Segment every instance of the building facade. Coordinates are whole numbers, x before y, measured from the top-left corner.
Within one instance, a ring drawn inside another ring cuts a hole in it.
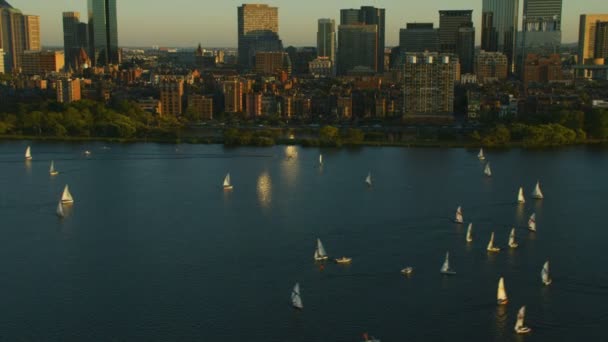
[[[63,52],[57,51],[24,51],[21,56],[21,72],[26,75],[45,75],[48,73],[57,73],[63,70],[65,63],[64,55]]]
[[[499,52],[493,52],[481,51],[476,55],[475,66],[475,72],[478,82],[485,83],[507,79],[508,74],[509,63],[507,57],[507,56]]]
[[[256,52],[255,59],[255,71],[260,74],[267,75],[274,75],[279,73],[283,71],[290,75],[291,71],[291,63],[288,61],[289,57],[287,53],[278,51],[272,52],[264,52],[260,51]]]
[[[4,0],[0,0],[0,47],[4,52],[4,66],[6,72],[19,72],[21,68],[21,58],[24,51],[39,51],[41,48],[40,35],[40,22],[38,16],[30,15],[25,15],[19,10],[14,8]]]
[[[243,110],[243,100],[244,86],[240,79],[236,78],[232,78],[223,82],[223,88],[225,111],[227,113],[241,113]]]
[[[61,79],[57,81],[56,87],[57,97],[57,102],[69,104],[70,103],[81,100],[81,85],[79,79]]]
[[[432,52],[439,52],[439,31],[434,27],[433,23],[407,23],[405,28],[400,29],[399,41],[399,45],[402,53],[417,52],[423,52],[427,51]]]
[[[475,47],[475,31],[472,19],[473,10],[443,10],[439,12],[440,21],[439,32],[439,51],[443,53],[451,53],[457,55],[461,64],[461,68],[464,73],[469,73],[473,71]]]
[[[378,64],[375,71],[380,73],[384,72],[384,66],[385,34],[385,21],[386,13],[385,9],[373,7],[374,6],[363,6],[359,9],[345,9],[341,10],[341,16],[340,25],[376,25],[376,41],[377,41],[375,50],[376,58]]]
[[[118,34],[117,15],[116,0],[88,0],[88,17],[89,43],[90,51],[89,55],[95,66],[117,65],[120,64],[120,55],[118,45]]]
[[[81,56],[81,49],[87,51],[89,50],[88,39],[88,24],[80,22],[80,12],[63,12],[63,26],[64,48],[65,62],[67,69],[78,69],[81,64],[80,62]]]
[[[324,57],[328,59],[332,62],[335,62],[336,54],[336,29],[335,20],[331,19],[318,19],[317,44],[317,57]]]
[[[607,41],[608,14],[584,14],[580,16],[579,37],[579,45],[578,50],[579,60],[579,64],[593,64],[600,61],[595,61],[595,60],[608,58],[608,39]]]
[[[422,115],[426,116],[449,115],[453,113],[454,105],[454,88],[457,70],[458,61],[456,56],[452,54],[429,53],[408,53],[405,60],[403,77],[404,79],[404,97],[403,114],[407,116],[412,115]]]
[[[168,115],[179,116],[183,114],[184,86],[184,81],[180,79],[172,78],[163,78],[160,83],[160,97],[162,109],[162,115]]]
[[[188,97],[188,110],[191,111],[201,119],[204,120],[213,120],[213,97],[196,94],[193,94]]]
[[[562,4],[563,0],[524,0],[522,36],[522,45],[524,50],[521,54],[525,56],[529,53],[553,53],[558,52],[561,45],[562,33],[561,29],[562,9]]]
[[[519,0],[483,0],[482,9],[482,50],[493,52],[500,52],[506,54],[509,64],[509,72],[515,72],[518,24]]]
[[[379,62],[377,53],[378,39],[378,29],[377,25],[354,24],[355,25],[339,25],[339,31],[338,66],[338,74],[344,75],[356,68],[361,68],[366,69],[370,72],[378,72],[378,68]]]
[[[238,23],[237,27],[238,35],[238,64],[247,69],[253,68],[255,61],[255,54],[259,51],[282,51],[283,47],[279,37],[278,8],[269,6],[265,4],[244,4],[237,9],[237,15]]]
[[[525,62],[524,75],[523,80],[526,87],[534,83],[544,84],[561,80],[563,79],[562,66],[560,55],[555,54],[545,57],[535,54],[528,54]]]

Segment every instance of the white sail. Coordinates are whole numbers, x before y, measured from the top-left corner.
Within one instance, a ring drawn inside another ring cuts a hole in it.
[[[487,246],[487,250],[493,250],[495,248],[494,245],[494,237],[495,235],[493,231],[491,234],[491,236],[490,240]]]
[[[441,273],[443,274],[450,275],[454,275],[455,273],[451,268],[450,270],[449,257],[449,252],[446,252],[446,255],[445,260],[440,270]]]
[[[518,203],[525,203],[525,201],[524,192],[522,187],[519,188],[518,199]]]
[[[61,201],[63,203],[73,203],[74,201],[74,200],[69,190],[69,186],[67,185],[66,185],[62,194]]]
[[[325,250],[323,245],[320,239],[317,239],[317,247],[315,250],[314,256],[315,260],[324,260],[328,258],[328,257]]]
[[[63,218],[65,216],[62,203],[63,202],[59,201],[56,209],[56,213],[59,217]]]
[[[541,190],[539,182],[537,182],[534,190],[532,194],[532,197],[536,199],[543,199],[544,197],[544,196]]]
[[[530,217],[528,223],[528,229],[535,232],[536,230],[536,215],[534,212]]]
[[[467,230],[466,241],[470,243],[471,242],[473,241],[472,231],[473,225],[474,224],[470,223]]]
[[[484,171],[485,176],[490,177],[492,176],[492,173],[489,161],[485,166]]]
[[[323,156],[321,153],[319,156],[319,165],[323,165]]]
[[[27,146],[25,153],[25,159],[27,160],[31,160],[32,158],[31,151],[31,147],[29,146]]]
[[[485,158],[484,153],[482,148],[481,148],[478,154],[478,159],[481,160],[485,160]]]
[[[55,175],[59,173],[55,170],[54,161],[51,161],[50,167],[49,170],[50,175]]]
[[[519,246],[518,245],[515,239],[515,228],[512,228],[512,229],[509,235],[509,243],[508,243],[511,248],[515,248]]]
[[[463,217],[462,208],[459,206],[456,211],[455,218],[455,222],[458,223],[463,223],[464,221]]]
[[[549,285],[552,283],[552,279],[550,278],[549,265],[549,261],[546,261],[542,268],[541,275],[542,280],[544,285]]]
[[[516,333],[521,334],[525,334],[530,332],[531,330],[530,328],[526,327],[524,322],[525,318],[525,306],[522,306],[518,312],[517,319],[514,329]]]
[[[292,291],[291,298],[292,303],[293,307],[299,309],[303,309],[303,305],[300,293],[300,288],[299,283],[296,283]]]
[[[231,180],[229,172],[225,177],[223,184],[224,188],[231,187]]]
[[[370,186],[372,186],[372,181],[371,172],[369,172],[365,180],[365,183]]]
[[[498,304],[504,304],[506,303],[508,299],[505,288],[504,282],[504,278],[502,276],[499,280],[498,288],[497,293],[497,300]]]

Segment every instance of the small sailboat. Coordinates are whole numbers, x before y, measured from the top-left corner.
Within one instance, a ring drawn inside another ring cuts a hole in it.
[[[486,159],[483,151],[483,148],[480,148],[480,150],[478,154],[478,159],[482,161]]]
[[[92,152],[89,150],[85,150],[84,152],[85,156],[91,156]]]
[[[409,266],[401,270],[401,273],[404,275],[408,276],[412,274],[413,272],[413,267],[412,267]]]
[[[63,205],[61,201],[59,201],[57,206],[56,211],[57,216],[61,218],[65,217],[64,211],[63,209]]]
[[[518,244],[515,239],[515,228],[512,228],[512,229],[509,236],[509,242],[508,244],[510,248],[514,248],[513,249],[518,247]]]
[[[534,212],[530,217],[528,221],[528,229],[533,232],[536,232],[536,215]]]
[[[371,338],[367,333],[364,333],[363,336],[363,342],[380,342],[382,341],[372,336]]]
[[[488,177],[491,177],[492,175],[491,166],[490,168],[490,163],[488,163],[490,162],[486,163],[484,170],[484,175]]]
[[[440,273],[446,275],[454,275],[457,273],[451,269],[449,263],[449,252],[446,252],[446,255],[445,260],[440,270]]]
[[[338,264],[351,264],[352,262],[352,258],[346,257],[343,257],[335,259],[335,262]]]
[[[522,204],[526,202],[525,200],[523,188],[521,187],[519,188],[518,197],[518,203]]]
[[[74,203],[74,200],[69,190],[69,186],[66,184],[64,188],[64,190],[62,194],[61,201],[64,204],[70,204]]]
[[[51,161],[51,162],[49,170],[50,175],[53,176],[58,175],[59,172],[57,171],[56,170],[54,166],[54,161]]]
[[[292,306],[298,310],[302,310],[303,308],[303,304],[300,293],[300,288],[299,283],[296,283],[293,289],[291,294],[291,298]]]
[[[233,185],[231,183],[231,178],[229,172],[225,177],[223,184],[223,189],[226,190],[233,190]]]
[[[320,239],[317,239],[317,246],[314,253],[314,260],[317,261],[324,261],[328,259],[328,257],[325,250],[323,245]]]
[[[470,243],[473,241],[472,231],[473,225],[471,222],[468,226],[467,230],[466,239],[467,242]]]
[[[543,266],[541,273],[541,276],[543,284],[547,286],[551,285],[552,281],[549,270],[549,261],[546,261],[544,265]]]
[[[536,199],[540,200],[544,198],[544,196],[542,192],[540,187],[540,183],[537,181],[535,188],[532,194],[532,196],[535,200]]]
[[[29,147],[28,145],[25,152],[25,160],[32,160],[31,149],[30,145]]]
[[[371,187],[372,185],[372,179],[371,172],[369,172],[365,180],[365,183],[369,186]]]
[[[321,154],[319,154],[319,166],[323,166],[323,155]]]
[[[462,224],[464,221],[463,217],[462,208],[459,206],[456,211],[455,218],[454,222],[460,224]]]
[[[494,239],[495,235],[494,232],[492,232],[490,240],[487,246],[487,251],[489,252],[493,252],[495,253],[500,252],[500,248],[494,246]]]
[[[530,328],[525,326],[524,324],[525,314],[525,306],[522,306],[519,311],[517,317],[516,325],[515,325],[514,329],[517,334],[526,334],[532,331],[531,330]]]
[[[499,280],[498,288],[497,293],[497,304],[500,305],[505,305],[508,303],[508,299],[505,288],[504,282],[504,278],[502,276]]]

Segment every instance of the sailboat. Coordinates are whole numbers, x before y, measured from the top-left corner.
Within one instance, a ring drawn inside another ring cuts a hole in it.
[[[323,155],[321,154],[319,154],[319,166],[323,166]]]
[[[65,216],[63,208],[63,205],[61,201],[59,201],[56,209],[56,213],[58,217],[63,218]]]
[[[233,189],[233,185],[231,183],[231,178],[229,172],[225,177],[223,184],[224,191],[225,190],[231,190]]]
[[[536,232],[536,215],[534,212],[530,217],[528,223],[528,229],[533,232]]]
[[[367,333],[364,333],[363,336],[363,342],[380,342],[382,341],[372,336],[371,338]]]
[[[323,245],[320,239],[317,239],[317,246],[314,253],[314,260],[317,261],[324,261],[328,259],[328,257],[325,250]]]
[[[49,170],[50,175],[53,176],[57,175],[60,172],[56,171],[56,170],[54,166],[54,161],[51,161],[50,167]]]
[[[526,202],[525,200],[523,188],[521,187],[519,188],[518,197],[518,203],[522,204]]]
[[[531,330],[530,328],[525,326],[524,324],[525,314],[525,306],[522,306],[519,311],[517,317],[516,325],[515,325],[514,329],[517,334],[526,334],[532,331]]]
[[[471,222],[468,226],[466,238],[466,240],[469,244],[470,243],[473,241],[472,231],[473,225]]]
[[[508,244],[510,248],[517,248],[518,246],[518,244],[515,239],[515,228],[512,228],[512,229],[509,236],[509,242]]]
[[[487,246],[487,251],[490,252],[500,252],[500,248],[494,246],[494,239],[495,235],[494,232],[492,232],[490,241],[489,242]]]
[[[539,182],[537,181],[535,188],[532,194],[532,197],[535,199],[539,199],[539,200],[544,198],[544,196],[541,190]]]
[[[455,218],[454,222],[460,224],[462,224],[464,222],[462,210],[461,206],[459,206],[456,211]]]
[[[371,172],[369,172],[365,180],[365,183],[369,186],[371,187],[372,185],[372,181]]]
[[[67,184],[66,183],[64,190],[62,194],[61,201],[64,204],[70,204],[74,203],[74,200],[69,190],[69,188]]]
[[[25,152],[25,160],[32,160],[31,149],[30,145],[29,147],[28,145]]]
[[[502,276],[499,280],[498,288],[497,293],[497,304],[500,305],[505,305],[508,303],[508,299],[505,288],[504,282],[504,278]]]
[[[296,283],[293,289],[291,294],[291,298],[292,306],[298,310],[302,310],[303,309],[303,305],[302,300],[300,294],[300,288],[299,283]]]
[[[543,266],[541,273],[541,277],[544,285],[548,286],[551,285],[552,281],[549,270],[549,261],[546,261],[544,265]]]
[[[484,175],[488,177],[491,177],[492,175],[491,166],[490,168],[490,163],[488,163],[490,162],[486,163],[484,170]]]
[[[480,150],[478,154],[478,159],[482,161],[486,159],[483,151],[483,148],[480,148]]]
[[[457,273],[451,269],[449,263],[449,252],[446,252],[446,255],[445,260],[440,270],[440,273],[446,275],[454,275]]]

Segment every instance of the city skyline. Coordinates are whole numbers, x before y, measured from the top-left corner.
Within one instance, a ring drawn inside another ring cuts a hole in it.
[[[121,46],[145,47],[155,45],[177,47],[193,47],[200,43],[209,47],[237,47],[236,8],[244,3],[254,3],[241,1],[227,1],[215,3],[212,11],[207,3],[190,0],[173,0],[170,6],[144,6],[144,0],[131,0],[128,2],[118,1],[118,11],[119,41]],[[341,8],[356,8],[367,5],[386,9],[386,46],[397,46],[399,38],[399,29],[405,27],[406,22],[433,22],[438,26],[439,19],[438,10],[473,9],[473,21],[476,27],[481,27],[481,0],[461,0],[450,4],[437,0],[430,0],[411,8],[410,4],[394,0],[376,1],[336,1],[329,3],[318,0],[311,0],[305,3],[287,3],[283,1],[255,1],[279,8],[279,33],[286,46],[316,46],[317,19],[330,18],[339,21]],[[70,11],[87,12],[87,0],[69,0],[41,3],[36,0],[13,0],[9,3],[24,12],[40,16],[42,40],[44,46],[63,46],[62,19],[62,12]],[[575,43],[578,39],[579,14],[608,12],[607,6],[590,0],[581,0],[577,2],[565,1],[563,12],[563,43]],[[476,31],[476,45],[480,44],[481,29]],[[518,25],[521,31],[521,12],[523,6],[520,2],[520,17]]]

